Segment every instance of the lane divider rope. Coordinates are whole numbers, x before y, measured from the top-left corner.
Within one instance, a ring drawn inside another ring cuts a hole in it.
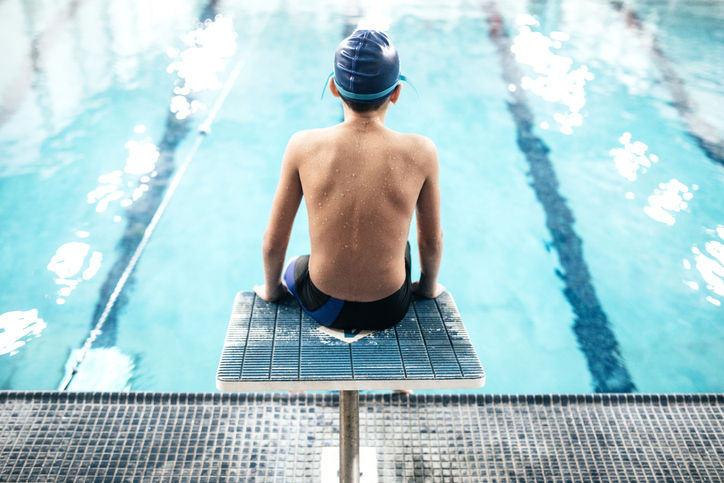
[[[265,30],[272,14],[267,14],[258,33],[249,45],[242,57],[237,61],[216,101],[205,120],[199,125],[196,139],[184,161],[175,174],[167,189],[163,199],[145,230],[142,238],[107,302],[102,313],[78,354],[71,370],[67,371],[59,386],[59,390],[67,390],[70,384],[94,342],[102,332],[102,328],[124,288],[151,236],[181,181],[188,167],[198,150],[203,140],[211,131],[211,126],[248,59],[254,51],[261,35]]]

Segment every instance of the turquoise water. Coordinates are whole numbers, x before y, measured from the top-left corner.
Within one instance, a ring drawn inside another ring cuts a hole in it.
[[[702,135],[719,143],[724,135],[722,68],[724,3],[628,2],[621,8],[608,2],[465,2],[417,5],[411,2],[310,5],[218,3],[216,22],[201,28],[206,2],[109,3],[96,0],[58,6],[9,0],[0,4],[1,34],[11,47],[6,68],[0,75],[0,296],[0,389],[56,389],[89,336],[118,281],[117,267],[125,268],[156,207],[154,192],[169,199],[118,299],[69,387],[73,388],[191,391],[214,390],[214,375],[234,294],[262,281],[261,241],[284,147],[293,131],[338,123],[342,109],[333,97],[319,98],[336,43],[360,21],[389,28],[414,89],[407,87],[387,118],[392,129],[426,134],[436,142],[440,156],[445,250],[440,280],[453,293],[488,376],[485,392],[591,392],[603,385],[646,392],[722,392],[724,386],[724,207],[720,200],[724,179],[721,151],[701,148]],[[289,255],[309,252],[305,211],[301,209],[291,238]],[[227,84],[230,88],[205,137],[197,130],[212,113]],[[188,162],[175,190],[163,189],[164,165],[178,176]],[[552,168],[539,176],[530,174],[539,163]],[[184,119],[167,120],[170,106]]]

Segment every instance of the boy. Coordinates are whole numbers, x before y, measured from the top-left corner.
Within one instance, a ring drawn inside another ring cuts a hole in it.
[[[284,272],[284,283],[306,311],[320,324],[341,329],[384,329],[397,323],[406,313],[413,293],[430,298],[436,297],[445,289],[436,282],[442,253],[437,151],[433,142],[420,135],[398,133],[383,126],[387,109],[398,100],[401,91],[398,54],[386,34],[372,30],[358,30],[340,43],[336,51],[333,78],[329,79],[329,91],[343,101],[344,121],[333,127],[297,132],[290,140],[283,158],[279,184],[273,200],[269,224],[263,238],[264,285],[255,287],[257,295],[268,302],[278,300],[287,293],[281,279],[283,263],[294,219],[303,195],[307,206],[312,255],[293,258]],[[417,210],[417,226],[421,268],[420,280],[411,285],[408,236],[412,215]]]

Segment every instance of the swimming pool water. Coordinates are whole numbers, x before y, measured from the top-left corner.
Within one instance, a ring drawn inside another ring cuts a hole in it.
[[[260,245],[284,147],[293,131],[338,123],[342,109],[332,96],[319,99],[336,44],[358,24],[388,27],[411,83],[387,115],[390,128],[425,134],[437,143],[440,158],[445,250],[440,279],[453,294],[488,375],[485,391],[535,393],[608,391],[719,392],[724,389],[724,227],[722,143],[724,118],[717,107],[723,101],[724,6],[723,2],[598,1],[392,2],[290,4],[239,2],[60,2],[7,0],[0,5],[0,35],[10,48],[0,87],[0,389],[55,389],[89,337],[94,340],[69,388],[193,391],[211,390],[233,296],[262,280]],[[291,239],[288,256],[308,252],[306,214],[302,206]],[[198,130],[219,106],[206,136]],[[157,222],[151,219],[165,197],[168,202]],[[132,265],[128,283],[117,283]]]

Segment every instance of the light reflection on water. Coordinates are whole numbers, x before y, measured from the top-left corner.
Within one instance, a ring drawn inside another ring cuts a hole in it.
[[[175,60],[166,68],[168,73],[176,72],[178,77],[174,91],[175,96],[171,99],[170,110],[175,114],[177,119],[184,119],[197,112],[206,109],[206,105],[196,99],[190,97],[204,91],[221,89],[222,85],[219,75],[225,71],[228,59],[233,56],[236,50],[236,36],[231,19],[219,14],[214,21],[208,21],[202,26],[188,33],[183,40],[188,47],[182,51],[174,48],[167,49],[167,55]]]
[[[674,225],[676,221],[674,214],[686,210],[689,202],[694,196],[694,191],[698,190],[698,185],[694,184],[690,187],[675,178],[671,178],[668,182],[661,182],[647,198],[647,204],[643,209],[644,213],[652,219],[670,226]],[[647,173],[648,168],[659,162],[659,157],[651,153],[647,154],[648,145],[640,140],[632,141],[632,134],[626,131],[618,140],[624,146],[613,148],[608,152],[613,158],[616,168],[620,175],[630,181],[637,181],[639,173],[643,175]],[[628,199],[634,199],[635,195],[631,190],[624,195]]]
[[[128,152],[123,171],[116,170],[100,175],[98,179],[99,185],[86,195],[88,203],[96,205],[96,212],[101,213],[107,210],[110,203],[122,199],[127,193],[126,189],[136,186],[128,197],[122,200],[120,206],[127,207],[137,200],[149,189],[147,184],[150,180],[148,174],[155,176],[154,170],[159,157],[158,147],[147,136],[141,140],[130,140],[124,145]],[[135,133],[145,133],[145,126],[139,125],[134,128]],[[124,177],[124,173],[131,176]],[[138,175],[142,175],[138,180]]]
[[[125,146],[129,153],[124,170],[125,173],[132,174],[146,174],[152,172],[159,157],[158,147],[153,143],[148,140],[140,141],[131,140],[126,143]]]
[[[58,290],[58,296],[56,303],[61,304],[65,304],[65,299],[70,295],[80,282],[90,280],[100,269],[103,257],[100,251],[94,250],[90,256],[86,266],[86,258],[90,250],[90,245],[82,242],[69,242],[60,246],[48,264],[47,269],[56,275],[56,284],[62,286]]]
[[[121,177],[122,173],[119,169],[112,172],[99,176],[98,180],[101,184],[93,190],[87,194],[87,200],[89,204],[96,204],[96,211],[100,213],[106,211],[110,202],[120,199],[123,196],[124,192],[118,188],[122,181]]]
[[[655,220],[666,224],[670,226],[674,224],[676,220],[672,213],[679,212],[688,208],[688,200],[692,199],[693,194],[686,185],[674,178],[665,183],[661,183],[648,198],[648,205],[644,207],[644,212],[651,218]]]
[[[514,37],[511,49],[519,63],[530,66],[538,76],[522,76],[521,87],[530,91],[550,103],[561,104],[567,108],[564,112],[555,112],[552,118],[559,126],[560,133],[572,134],[574,127],[582,126],[583,118],[580,112],[586,102],[584,89],[587,81],[593,80],[594,76],[585,64],[573,69],[573,59],[555,54],[551,49],[560,49],[569,38],[568,33],[556,31],[547,36],[532,29],[540,24],[535,18],[528,14],[519,16],[515,19],[520,32]],[[545,130],[549,125],[545,120],[540,126]]]
[[[691,274],[681,281],[694,292],[706,288],[705,300],[718,308],[722,305],[721,299],[724,295],[724,233],[724,225],[719,225],[714,229],[705,230],[713,239],[705,242],[702,250],[697,243],[690,247],[693,261],[687,258],[682,259],[683,268]],[[694,183],[690,187],[675,178],[671,178],[668,182],[661,182],[647,199],[648,204],[643,208],[645,214],[656,221],[672,227],[676,221],[675,214],[688,209],[689,203],[694,197],[694,192],[700,188]],[[630,181],[637,181],[639,174],[644,174],[660,159],[654,154],[647,153],[648,145],[640,141],[632,141],[632,134],[626,131],[618,140],[624,146],[611,149],[609,153],[613,158],[616,168],[620,175]],[[634,199],[634,194],[630,191],[625,194],[627,199]],[[695,273],[699,275],[701,281],[694,280]]]
[[[640,169],[642,174],[646,173],[647,169],[660,160],[656,154],[645,154],[649,147],[644,143],[640,141],[631,142],[632,138],[631,133],[626,132],[619,138],[619,142],[623,145],[623,148],[614,148],[610,150],[609,154],[613,156],[616,168],[622,176],[631,181],[637,180],[637,173]]]
[[[0,314],[0,355],[8,355],[12,356],[18,353],[18,349],[23,346],[30,337],[39,337],[47,325],[38,315],[38,309],[33,309],[26,311],[12,311]]]
[[[716,297],[724,298],[724,242],[724,225],[718,225],[716,229],[706,229],[707,233],[715,238],[704,243],[704,250],[701,250],[696,244],[692,246],[691,251],[693,255],[694,264],[687,257],[683,261],[683,266],[687,271],[695,267],[703,282],[704,286],[709,292],[705,297],[708,302],[716,306],[722,306],[721,299]],[[684,280],[683,282],[690,288],[695,291],[700,290],[700,284],[693,280]]]

